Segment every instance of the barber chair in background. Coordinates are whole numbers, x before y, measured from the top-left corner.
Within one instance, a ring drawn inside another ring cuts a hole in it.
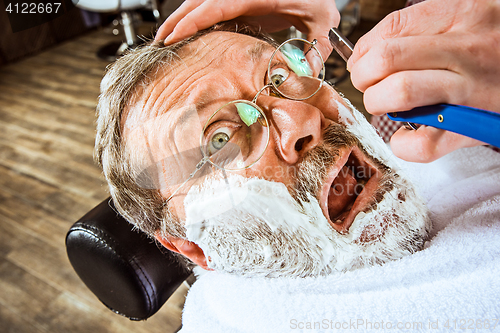
[[[97,55],[101,58],[108,61],[113,61],[124,53],[128,49],[137,46],[140,42],[137,36],[135,25],[137,15],[135,15],[137,10],[150,10],[152,13],[157,23],[160,23],[160,14],[157,0],[79,0],[75,2],[77,7],[90,11],[104,13],[120,13],[119,23],[123,30],[125,38],[125,41],[113,42],[104,46],[99,50]]]
[[[81,279],[103,304],[116,313],[120,314],[132,320],[144,320],[156,313],[181,284],[187,279],[188,283],[192,282],[192,275],[190,270],[184,262],[180,260],[168,250],[158,246],[142,232],[134,230],[128,222],[116,212],[111,199],[106,199],[73,225],[66,236],[66,245],[68,257],[73,267]]]

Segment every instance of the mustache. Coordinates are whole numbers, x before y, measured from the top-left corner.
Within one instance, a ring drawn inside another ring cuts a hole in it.
[[[326,180],[329,171],[338,161],[342,149],[356,145],[363,150],[360,142],[357,137],[350,132],[342,125],[335,123],[331,123],[325,130],[323,137],[323,142],[310,150],[304,156],[302,162],[299,163],[295,177],[294,185],[291,190],[292,197],[298,202],[303,201],[308,202],[308,194],[317,197],[320,189]]]

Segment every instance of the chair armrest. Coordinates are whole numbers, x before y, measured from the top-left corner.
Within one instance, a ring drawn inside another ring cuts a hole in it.
[[[101,302],[113,311],[134,320],[144,320],[156,313],[178,287],[191,273],[184,263],[168,250],[160,247],[143,233],[135,230],[124,218],[115,211],[112,202],[109,197],[84,216],[71,227],[66,236],[66,246],[68,257],[74,269],[82,280]]]

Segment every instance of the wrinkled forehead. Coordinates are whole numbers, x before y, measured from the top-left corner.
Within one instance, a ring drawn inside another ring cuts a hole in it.
[[[206,64],[212,63],[216,59],[234,60],[234,56],[245,58],[249,58],[253,60],[259,60],[266,50],[273,52],[276,46],[267,41],[243,34],[224,31],[216,31],[208,34],[185,46],[179,53],[180,58],[182,58],[184,63],[188,67],[196,62],[201,61]]]
[[[157,117],[166,111],[182,108],[189,104],[193,105],[203,103],[203,96],[194,96],[190,99],[189,90],[194,88],[187,84],[208,73],[213,74],[232,67],[232,65],[248,61],[256,63],[269,56],[274,50],[275,46],[263,40],[243,34],[220,31],[208,33],[208,34],[183,47],[172,62],[160,65],[154,73],[150,73],[148,80],[137,87],[125,111],[122,121],[122,127],[125,132],[145,121]],[[238,67],[239,70],[246,69]]]

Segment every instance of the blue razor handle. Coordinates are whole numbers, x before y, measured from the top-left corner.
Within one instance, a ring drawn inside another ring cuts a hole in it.
[[[437,104],[435,105],[417,107],[409,111],[392,113],[388,113],[389,118],[392,120],[426,125],[453,132],[467,136],[500,148],[500,114],[495,112],[459,105],[445,104]]]

